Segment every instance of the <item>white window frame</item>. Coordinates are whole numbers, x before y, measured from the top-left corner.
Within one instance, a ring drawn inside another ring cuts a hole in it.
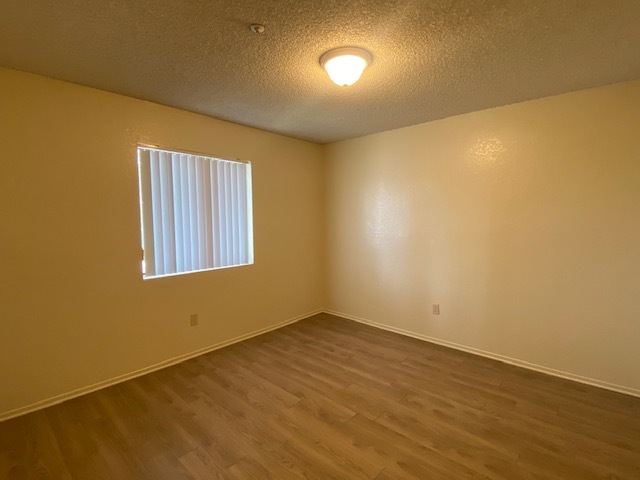
[[[254,264],[253,245],[253,220],[251,163],[227,159],[212,155],[139,144],[137,150],[142,252],[143,250],[142,273],[144,280],[249,265]]]

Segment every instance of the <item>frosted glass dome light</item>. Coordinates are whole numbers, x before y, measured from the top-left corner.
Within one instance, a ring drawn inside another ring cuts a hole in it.
[[[350,86],[357,82],[365,69],[372,62],[372,55],[367,51],[363,49],[354,47],[344,47],[331,50],[323,54],[320,59],[320,63],[327,72],[332,81],[340,86]]]

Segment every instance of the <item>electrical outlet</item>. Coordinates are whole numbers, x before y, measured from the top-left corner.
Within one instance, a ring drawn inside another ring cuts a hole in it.
[[[440,315],[440,305],[438,304],[433,304],[432,307],[432,313],[435,315]]]
[[[193,326],[197,326],[199,322],[198,315],[199,314],[191,314],[190,319],[190,325]]]

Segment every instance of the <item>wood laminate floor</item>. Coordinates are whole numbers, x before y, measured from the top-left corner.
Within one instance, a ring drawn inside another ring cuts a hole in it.
[[[202,356],[196,359],[0,424],[0,479],[300,479],[565,479],[640,479],[640,399],[551,377],[322,314],[287,327]]]

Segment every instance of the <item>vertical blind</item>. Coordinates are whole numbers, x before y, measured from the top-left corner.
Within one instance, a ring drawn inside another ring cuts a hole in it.
[[[139,147],[138,152],[143,249],[144,253],[143,274],[145,278],[217,268],[243,265],[253,263],[252,202],[251,195],[251,164],[242,163],[198,155]]]

